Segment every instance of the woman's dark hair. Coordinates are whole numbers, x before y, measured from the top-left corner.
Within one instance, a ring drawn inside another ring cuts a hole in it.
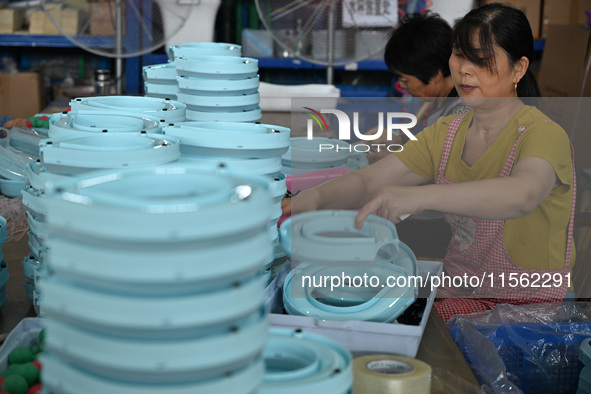
[[[504,50],[512,64],[516,62],[523,56],[529,59],[531,65],[534,55],[533,36],[528,20],[523,12],[507,4],[497,3],[489,3],[472,10],[463,17],[454,27],[452,41],[454,50],[472,62],[495,72],[494,43]],[[517,93],[519,97],[540,97],[539,88],[532,72],[528,69],[517,86]],[[478,33],[480,50],[475,50],[472,39]]]
[[[440,71],[446,76],[450,75],[449,64],[449,59],[451,55],[452,29],[447,22],[435,14],[426,15],[412,14],[401,21],[400,25],[393,31],[385,48],[384,60],[389,69],[395,73],[402,73],[414,76],[426,84]]]

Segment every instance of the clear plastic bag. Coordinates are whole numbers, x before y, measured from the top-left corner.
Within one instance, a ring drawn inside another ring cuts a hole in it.
[[[24,318],[10,333],[5,340],[0,348],[0,371],[6,370],[8,363],[8,356],[13,349],[18,346],[33,347],[31,346],[39,345],[39,334],[43,327],[43,320],[38,318]]]

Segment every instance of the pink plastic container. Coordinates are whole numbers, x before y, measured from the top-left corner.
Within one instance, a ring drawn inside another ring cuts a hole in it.
[[[302,174],[295,175],[286,177],[286,181],[287,189],[292,195],[304,190],[314,187],[338,177],[353,171],[352,169],[346,168],[330,168],[328,169],[324,169],[316,170]],[[278,228],[281,224],[281,223],[291,215],[287,214],[286,215],[282,215],[278,222]]]

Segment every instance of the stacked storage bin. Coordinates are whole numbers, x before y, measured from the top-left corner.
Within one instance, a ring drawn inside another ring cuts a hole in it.
[[[287,151],[290,141],[290,129],[283,127],[271,125],[234,122],[185,122],[166,127],[163,130],[164,135],[179,138],[181,142],[181,163],[198,163],[204,165],[222,161],[227,168],[265,176],[271,181],[272,205],[266,208],[270,213],[270,220],[268,224],[269,237],[274,242],[276,253],[265,265],[267,279],[271,278],[271,263],[283,252],[278,242],[279,237],[277,223],[282,214],[281,203],[287,189],[285,176],[280,172],[281,166],[281,155]]]
[[[176,163],[157,167],[108,171],[54,184],[46,192],[47,222],[51,234],[47,264],[39,282],[47,332],[43,357],[42,381],[51,393],[172,393],[254,393],[262,385],[265,370],[262,354],[269,336],[263,293],[264,289],[262,267],[273,251],[267,232],[271,199],[268,180],[263,177],[243,174],[220,168],[189,166]]]
[[[174,58],[176,53],[176,57],[185,56],[197,52],[204,56],[240,56],[241,52],[241,47],[233,44],[217,43],[203,42],[205,43],[186,43],[177,45],[169,46],[168,51],[170,60],[166,63],[144,66],[142,69],[144,80],[144,87],[145,95],[149,97],[168,98],[175,101],[179,92],[179,87],[177,81],[177,76]]]
[[[169,49],[173,55],[177,74],[178,90],[177,99],[187,105],[187,119],[194,121],[259,122],[262,116],[260,106],[258,66],[258,60],[240,56],[240,47],[229,44],[209,43],[209,48],[195,43],[193,44],[181,44],[173,46]]]
[[[39,295],[35,287],[35,272],[43,263],[47,250],[47,240],[49,236],[45,219],[47,212],[44,196],[47,182],[54,183],[101,169],[153,166],[177,161],[180,156],[180,145],[177,138],[162,136],[162,128],[167,116],[173,119],[182,119],[185,112],[178,113],[179,109],[158,112],[155,108],[146,105],[147,110],[152,113],[151,117],[136,114],[110,113],[108,108],[99,107],[97,112],[82,110],[53,115],[50,121],[49,138],[40,142],[40,160],[29,163],[27,174],[27,186],[23,191],[23,203],[26,208],[30,230],[28,234],[31,253],[22,261],[25,278],[25,295],[33,300],[36,310],[40,314]],[[170,107],[170,102],[158,99],[160,109]],[[132,103],[124,97],[118,97],[118,103],[123,99],[127,104]],[[84,105],[84,101],[78,98],[75,102]],[[140,98],[142,103],[154,103]],[[160,121],[158,117],[165,118]],[[94,106],[85,105],[90,108]]]
[[[0,309],[4,306],[7,300],[6,289],[6,285],[8,282],[9,276],[7,268],[7,264],[3,257],[3,253],[2,248],[7,239],[8,234],[7,231],[7,223],[4,217],[0,216]]]

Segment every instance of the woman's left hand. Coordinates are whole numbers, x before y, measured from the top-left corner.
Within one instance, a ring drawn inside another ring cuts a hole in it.
[[[424,209],[422,205],[422,196],[426,190],[424,186],[386,186],[374,198],[363,206],[356,217],[355,222],[356,228],[360,228],[367,217],[371,214],[376,214],[391,221],[395,224],[399,222],[402,215],[422,213]]]

